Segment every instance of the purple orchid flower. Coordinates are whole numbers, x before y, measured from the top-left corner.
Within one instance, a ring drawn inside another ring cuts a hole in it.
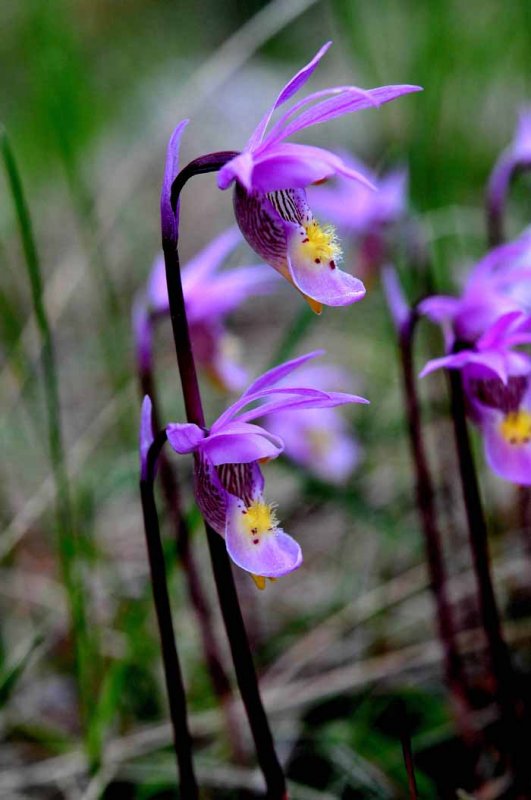
[[[359,462],[361,454],[360,446],[353,436],[344,418],[333,408],[288,409],[270,415],[263,421],[268,430],[284,441],[284,453],[296,463],[301,465],[318,478],[327,482],[340,485],[346,482]],[[302,385],[318,389],[325,385],[349,386],[351,376],[339,367],[311,365],[302,368],[297,375]],[[281,381],[278,385],[283,386],[286,381]]]
[[[499,317],[479,338],[472,347],[465,348],[440,358],[430,360],[420,373],[420,378],[441,368],[468,370],[474,373],[479,370],[480,374],[490,373],[490,377],[496,377],[505,384],[510,377],[531,373],[531,357],[526,353],[513,350],[516,346],[531,344],[531,318],[519,311],[512,311]]]
[[[468,276],[461,297],[443,296],[435,296],[428,298],[419,304],[419,311],[436,323],[442,325],[445,330],[448,349],[452,347],[452,340],[454,336],[461,342],[474,343],[499,317],[512,311],[522,311],[531,314],[531,230],[525,230],[517,240],[493,249],[481,260],[475,266]]]
[[[531,355],[512,349],[519,346],[531,344],[531,318],[520,311],[505,313],[487,329],[473,346],[447,356],[429,361],[421,373],[421,377],[441,368],[458,369],[462,374],[469,415],[482,434],[487,462],[500,477],[524,485],[531,485]]]
[[[264,265],[244,266],[220,272],[220,267],[241,241],[241,236],[237,228],[233,227],[223,232],[193,258],[182,270],[181,276],[194,354],[197,360],[215,384],[227,391],[237,391],[245,385],[247,376],[234,357],[237,352],[237,342],[224,328],[225,317],[252,295],[262,295],[273,290],[276,276]],[[146,296],[135,303],[133,314],[133,322],[136,338],[139,365],[151,362],[151,321],[169,313],[169,304],[163,256],[159,256],[155,261],[147,285]]]
[[[256,379],[236,402],[224,411],[208,431],[194,424],[169,424],[166,429],[168,440],[175,451],[181,454],[193,453],[195,457],[195,492],[197,503],[205,519],[225,540],[228,553],[234,562],[255,577],[260,588],[264,587],[266,578],[274,579],[291,572],[302,564],[302,553],[299,544],[279,526],[274,506],[264,501],[264,480],[258,462],[278,457],[284,447],[282,439],[252,421],[260,417],[270,418],[273,414],[293,410],[330,408],[352,402],[367,403],[364,399],[355,395],[338,392],[326,392],[301,385],[289,386],[283,382],[287,376],[321,352],[315,352],[281,364]]]
[[[318,314],[322,309],[322,305],[339,306],[351,304],[364,296],[365,290],[361,281],[338,268],[341,247],[331,226],[321,226],[314,217],[307,201],[305,187],[337,175],[371,186],[361,171],[352,168],[339,156],[323,148],[286,142],[287,138],[307,128],[367,107],[377,107],[402,95],[421,90],[418,86],[403,85],[387,86],[366,90],[351,86],[340,86],[316,92],[297,102],[267,130],[275,110],[296,94],[308,80],[330,46],[330,41],[284,87],[274,103],[255,129],[242,152],[225,164],[218,174],[218,186],[225,190],[235,183],[234,205],[237,222],[244,236],[254,250],[299,290]]]

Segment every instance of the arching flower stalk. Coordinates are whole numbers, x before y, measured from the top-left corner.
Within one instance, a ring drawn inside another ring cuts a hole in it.
[[[386,86],[365,90],[352,86],[340,86],[316,92],[297,102],[270,127],[274,112],[296,94],[311,76],[329,47],[330,41],[283,88],[250,137],[244,149],[221,168],[217,185],[224,190],[234,184],[234,206],[236,219],[244,236],[253,249],[300,291],[314,310],[319,314],[323,305],[334,306],[348,305],[361,299],[366,294],[362,282],[339,268],[342,250],[333,227],[318,223],[307,201],[306,187],[337,175],[372,187],[363,173],[349,166],[340,156],[326,149],[285,141],[290,137],[310,127],[365,108],[377,107],[407,93],[419,91],[421,87],[406,85]]]
[[[199,793],[193,765],[192,746],[187,717],[186,696],[176,645],[166,575],[165,565],[154,493],[154,479],[158,459],[166,438],[164,434],[155,438],[153,433],[151,400],[145,398],[142,408],[139,441],[140,471],[140,488],[146,540],[151,578],[151,583],[161,643],[162,657],[167,694],[169,703],[174,745],[180,781],[180,791],[183,797],[198,800]]]

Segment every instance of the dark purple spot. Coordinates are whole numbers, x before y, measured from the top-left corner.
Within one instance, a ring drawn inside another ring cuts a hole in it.
[[[321,261],[318,257],[317,259],[316,257],[315,262],[317,264],[321,263]]]
[[[259,540],[260,539],[257,538],[253,539],[253,544],[257,545],[258,543],[259,545]]]
[[[336,267],[335,261],[333,260],[332,259],[329,263],[329,265],[331,269],[335,269]]]

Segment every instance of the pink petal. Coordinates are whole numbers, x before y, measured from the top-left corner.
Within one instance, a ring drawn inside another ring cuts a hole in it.
[[[340,157],[325,149],[313,146],[290,143],[282,143],[266,149],[262,155],[257,155],[254,160],[255,164],[252,174],[252,183],[253,189],[265,193],[290,188],[303,188],[311,184],[325,179],[335,174],[340,174],[365,185],[369,188],[374,189],[373,184],[361,173],[348,166]]]
[[[173,423],[166,426],[166,432],[168,441],[172,447],[177,453],[184,454],[192,452],[197,449],[198,445],[206,436],[205,432],[198,426],[192,423],[185,423],[181,424]]]
[[[283,451],[283,442],[259,426],[241,423],[227,425],[222,432],[211,435],[205,439],[201,447],[203,454],[210,459],[215,466],[222,464],[239,463],[243,464],[253,462],[265,458],[276,458]]]
[[[359,396],[345,393],[332,392],[328,393],[322,392],[321,396],[305,397],[302,395],[277,399],[257,407],[243,414],[239,417],[239,421],[247,421],[290,409],[305,409],[330,408],[351,403],[369,404],[369,401]]]
[[[269,577],[278,577],[290,573],[302,564],[302,551],[297,542],[290,536],[280,529],[265,533],[256,538],[252,536],[242,522],[243,512],[246,506],[236,498],[231,498],[229,502],[225,535],[227,550],[232,560],[243,569],[254,574]]]
[[[332,43],[333,42],[329,41],[323,45],[310,62],[301,69],[283,88],[272,107],[265,115],[251,136],[247,144],[246,149],[252,149],[262,140],[264,133],[275,110],[301,89],[311,76]]]
[[[177,207],[175,215],[171,207],[171,187],[173,182],[179,171],[179,154],[180,142],[182,134],[189,121],[186,119],[179,123],[174,130],[170,138],[168,145],[160,199],[161,221],[163,239],[168,240],[174,240],[177,236],[177,229],[179,208]]]
[[[290,226],[291,230],[288,234],[288,267],[291,278],[294,284],[301,292],[314,300],[329,306],[342,306],[349,305],[362,299],[365,294],[365,287],[360,280],[325,261],[318,264],[308,257],[300,242],[299,231],[299,226]]]
[[[487,461],[492,470],[501,477],[516,484],[531,485],[531,443],[521,444],[510,444],[502,435],[497,424],[490,424],[484,428],[484,437],[485,453]]]
[[[347,87],[338,94],[317,104],[299,115],[298,117],[282,127],[282,119],[277,124],[276,129],[266,138],[264,145],[270,145],[276,143],[308,127],[328,121],[337,117],[373,106],[378,106],[405,94],[421,91],[422,87],[407,85],[391,85],[368,90],[364,90],[357,87]]]
[[[252,154],[248,151],[244,151],[222,167],[218,174],[217,180],[217,184],[220,189],[225,190],[236,180],[250,192],[252,188],[252,183],[251,178],[254,164]]]
[[[235,415],[248,405],[256,401],[271,395],[292,395],[301,397],[305,399],[310,398],[327,398],[328,394],[316,389],[305,387],[275,387],[267,389],[261,389],[260,391],[250,394],[245,393],[220,416],[214,423],[211,428],[211,433],[220,432],[226,428],[228,421],[233,419]]]
[[[421,314],[426,316],[434,323],[439,324],[445,321],[454,319],[459,309],[461,302],[458,298],[450,296],[444,296],[438,295],[427,298],[419,303],[418,309]]]

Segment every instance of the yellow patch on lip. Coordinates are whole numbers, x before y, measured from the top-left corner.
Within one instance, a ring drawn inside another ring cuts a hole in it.
[[[500,433],[507,442],[512,445],[524,445],[531,442],[531,414],[523,410],[519,410],[514,412],[510,412],[503,420],[500,425]]]
[[[301,237],[301,245],[304,253],[307,258],[317,265],[324,264],[333,269],[336,267],[336,261],[342,256],[342,251],[341,246],[336,236],[335,229],[332,225],[321,226],[314,218],[311,221],[303,225],[304,233]]]
[[[278,521],[273,506],[260,500],[254,500],[247,509],[242,510],[242,522],[245,530],[254,540],[259,538],[264,534],[273,532],[278,525]]]

